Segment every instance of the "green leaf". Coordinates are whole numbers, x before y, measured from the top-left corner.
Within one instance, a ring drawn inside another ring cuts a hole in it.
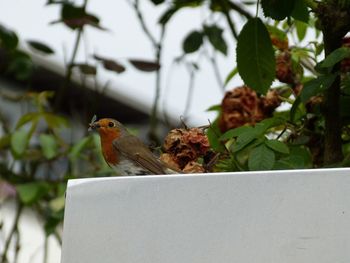
[[[296,30],[299,42],[300,41],[302,41],[305,37],[307,32],[308,26],[309,25],[303,22],[297,21],[295,21]]]
[[[139,60],[133,59],[129,59],[129,61],[133,66],[139,70],[146,72],[151,72],[156,71],[160,69],[160,64],[156,62],[151,61]]]
[[[248,127],[252,129],[248,129],[243,133],[241,133],[238,137],[236,141],[231,147],[232,152],[235,153],[241,150],[251,143],[254,140],[258,137],[255,129],[251,127]]]
[[[335,50],[325,58],[325,59],[320,65],[321,68],[331,68],[336,64],[345,58],[346,58],[350,57],[350,48],[346,47],[342,47]]]
[[[296,169],[301,168],[299,169],[306,168],[311,168],[312,166],[312,158],[310,153],[308,149],[303,146],[298,146],[294,147],[290,147],[290,155],[286,160]]]
[[[309,19],[309,15],[308,8],[305,2],[305,0],[295,0],[294,8],[291,15],[294,19],[307,23],[308,23]]]
[[[30,46],[32,48],[35,50],[45,54],[52,54],[54,53],[53,49],[50,48],[50,47],[45,44],[41,42],[35,41],[27,41],[27,42]]]
[[[249,170],[269,170],[273,168],[275,161],[275,156],[274,152],[263,144],[260,144],[260,145],[253,149],[250,154],[249,156],[248,163]]]
[[[69,154],[69,158],[73,161],[75,161],[79,156],[83,149],[85,149],[91,141],[91,138],[93,137],[84,137],[76,143],[75,143],[71,149]]]
[[[0,150],[3,149],[5,149],[11,146],[11,135],[9,134],[7,134],[1,137],[0,138]]]
[[[45,120],[49,128],[54,129],[62,127],[62,126],[67,127],[68,125],[68,120],[65,118],[61,116],[59,116],[53,113],[45,112],[47,113],[43,113],[43,117]]]
[[[294,8],[295,2],[295,0],[261,0],[261,5],[265,16],[270,17],[276,20],[282,20],[286,18],[288,16],[290,16]]]
[[[211,25],[213,26],[204,26],[204,34],[208,37],[209,41],[213,46],[215,49],[219,51],[225,55],[227,55],[227,45],[222,35],[223,34],[223,30],[217,26],[215,25]]]
[[[224,152],[225,150],[225,148],[223,144],[219,139],[221,135],[221,132],[218,126],[218,121],[213,122],[207,130],[206,136],[207,135],[211,148],[215,151],[220,152]]]
[[[12,58],[8,67],[9,72],[14,74],[16,79],[21,80],[27,80],[31,75],[33,71],[34,67],[34,66],[30,57],[30,56],[23,52],[19,51],[16,50],[12,56]]]
[[[322,75],[305,83],[300,95],[301,102],[305,103],[312,97],[322,92],[331,86],[337,76],[334,74],[328,74],[330,75]]]
[[[11,147],[13,154],[17,157],[21,157],[24,153],[28,145],[29,141],[29,135],[27,131],[23,130],[16,130],[11,136]]]
[[[95,54],[93,57],[98,61],[99,61],[103,64],[104,68],[108,70],[113,71],[119,74],[125,71],[125,67],[118,62],[114,60],[102,57]]]
[[[198,31],[192,31],[185,39],[183,43],[183,49],[185,53],[191,53],[197,51],[201,46],[203,42],[203,33]]]
[[[19,41],[17,36],[15,32],[8,29],[1,25],[0,26],[0,46],[2,46],[8,49],[15,49],[17,46]]]
[[[269,147],[271,149],[277,152],[284,153],[282,154],[287,154],[289,153],[289,149],[287,145],[284,143],[280,141],[276,140],[266,140],[265,143],[265,145]]]
[[[249,126],[243,126],[233,129],[231,129],[225,132],[219,139],[223,141],[231,139],[235,137],[237,137],[244,133],[248,132],[252,132],[253,130],[253,128]]]
[[[77,67],[82,74],[95,76],[97,73],[97,68],[95,66],[85,63],[76,63],[71,66],[76,67]]]
[[[165,11],[161,17],[160,18],[158,23],[162,24],[160,25],[165,25],[169,22],[172,17],[179,9],[179,8],[173,6],[171,7]]]
[[[104,30],[99,24],[99,18],[96,16],[92,14],[86,13],[85,8],[80,6],[76,6],[70,3],[66,2],[62,5],[61,14],[61,20],[50,23],[53,24],[61,22],[64,22],[69,28],[74,29],[82,28],[83,26],[88,25],[92,26],[96,28]]]
[[[238,68],[236,66],[228,75],[225,80],[224,84],[225,88],[227,85],[231,80],[238,72]]]
[[[43,154],[47,159],[51,159],[55,157],[57,154],[57,149],[58,147],[56,139],[53,135],[45,134],[41,134],[39,137],[40,144],[43,152]]]
[[[221,104],[216,104],[218,105],[214,105],[208,108],[206,111],[212,111],[221,112]]]
[[[237,47],[237,63],[239,74],[247,85],[260,93],[265,94],[271,85],[275,77],[275,60],[274,53],[269,34],[265,26],[259,18],[251,18],[244,26],[238,38]]]
[[[18,121],[16,125],[16,129],[17,129],[30,122],[36,121],[40,118],[41,114],[37,112],[31,112],[33,113],[28,113],[21,116],[21,117]]]
[[[26,205],[30,205],[36,202],[47,193],[50,188],[48,184],[43,182],[32,182],[34,183],[29,183],[17,185],[16,188],[18,194],[21,201]]]

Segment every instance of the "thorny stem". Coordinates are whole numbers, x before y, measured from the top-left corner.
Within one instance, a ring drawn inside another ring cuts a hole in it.
[[[10,245],[12,239],[14,235],[14,234],[18,232],[18,226],[19,220],[22,210],[23,207],[21,203],[18,202],[17,211],[16,209],[15,219],[11,230],[10,231],[9,235],[5,242],[3,253],[1,257],[1,263],[7,263],[8,261],[7,255]]]

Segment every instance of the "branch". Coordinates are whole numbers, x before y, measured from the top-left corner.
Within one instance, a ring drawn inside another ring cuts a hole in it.
[[[239,5],[233,2],[229,2],[229,5],[231,8],[232,9],[244,16],[248,19],[249,19],[254,17],[246,10]]]
[[[142,13],[139,7],[139,0],[136,0],[132,3],[131,3],[134,8],[138,18],[141,26],[144,32],[149,39],[152,43],[155,48],[158,48],[158,44],[155,38],[151,33],[146,24]]]

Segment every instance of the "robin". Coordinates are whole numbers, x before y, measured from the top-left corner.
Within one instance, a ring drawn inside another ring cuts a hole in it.
[[[176,172],[166,167],[166,165],[153,155],[153,154],[143,142],[137,137],[129,133],[125,127],[119,122],[113,119],[108,118],[104,118],[97,121],[93,120],[89,125],[89,130],[97,130],[100,136],[103,156],[108,165],[116,169],[119,174],[123,176],[136,175],[159,174],[175,173]]]

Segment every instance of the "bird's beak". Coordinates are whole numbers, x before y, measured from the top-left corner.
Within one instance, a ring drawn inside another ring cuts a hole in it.
[[[92,131],[97,130],[100,128],[100,124],[97,122],[92,122],[94,123],[90,123],[89,126],[88,131]]]

